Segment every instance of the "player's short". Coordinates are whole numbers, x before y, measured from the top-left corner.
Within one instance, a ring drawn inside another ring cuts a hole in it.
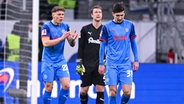
[[[99,74],[98,70],[98,66],[95,67],[85,66],[85,72],[83,76],[81,76],[81,78],[82,82],[81,87],[91,86],[92,84],[96,85],[100,85],[105,86],[105,84],[103,78],[104,76],[100,74]]]
[[[42,71],[41,69],[42,78],[44,82],[54,82],[52,81],[57,80],[61,78],[70,77],[68,66],[66,62],[51,63],[49,62],[42,62]]]
[[[105,80],[105,84],[108,85],[116,85],[121,84],[119,85],[128,84],[132,84],[133,80],[132,77],[133,79],[133,72],[131,68],[131,66],[117,65],[112,65],[110,66],[106,66]]]

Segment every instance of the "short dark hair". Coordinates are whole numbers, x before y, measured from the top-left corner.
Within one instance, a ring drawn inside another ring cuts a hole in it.
[[[91,15],[92,14],[94,9],[101,9],[102,11],[102,7],[100,5],[97,5],[93,6],[90,10]]]
[[[51,13],[58,12],[56,11],[61,11],[65,12],[65,8],[63,7],[58,6],[54,6],[51,11]]]
[[[120,12],[125,11],[125,6],[123,2],[117,2],[115,3],[114,3],[112,8],[112,12],[116,13]]]

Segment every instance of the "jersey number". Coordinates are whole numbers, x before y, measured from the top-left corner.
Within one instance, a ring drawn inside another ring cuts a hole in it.
[[[63,71],[67,71],[68,69],[67,64],[63,64],[65,65],[62,65],[62,69]]]

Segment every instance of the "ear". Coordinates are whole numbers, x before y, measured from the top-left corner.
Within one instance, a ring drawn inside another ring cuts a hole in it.
[[[93,19],[93,14],[91,12],[91,16]]]
[[[125,17],[126,14],[126,13],[127,12],[123,11]]]
[[[112,12],[112,13],[113,18],[115,13],[113,12]]]
[[[52,17],[53,19],[55,14],[53,13],[52,13]]]

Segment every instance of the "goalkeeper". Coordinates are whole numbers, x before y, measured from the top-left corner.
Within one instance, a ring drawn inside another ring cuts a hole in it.
[[[88,95],[87,93],[89,88],[93,83],[96,87],[97,96],[96,100],[96,104],[104,104],[104,86],[103,75],[100,75],[98,72],[99,58],[99,51],[100,43],[99,38],[101,31],[102,25],[101,21],[102,17],[102,9],[100,6],[96,5],[91,9],[92,23],[89,24],[85,26],[83,26],[80,32],[82,34],[79,37],[78,57],[77,62],[78,64],[76,68],[77,73],[79,73],[82,81],[81,85],[80,96],[81,104],[87,104],[88,100]]]

